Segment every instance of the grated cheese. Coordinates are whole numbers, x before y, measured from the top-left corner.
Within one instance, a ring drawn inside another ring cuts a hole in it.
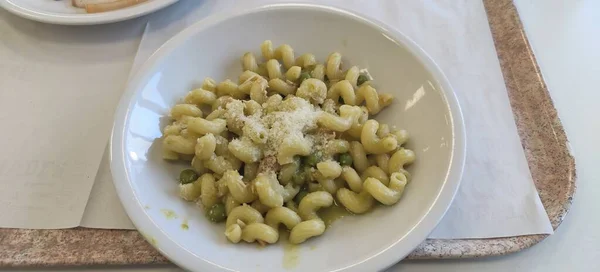
[[[301,98],[295,97],[291,97],[280,104],[283,111],[275,111],[268,114],[262,119],[268,129],[268,137],[265,155],[277,155],[279,148],[284,140],[285,138],[301,139],[309,140],[304,137],[304,133],[309,130],[316,128],[316,120],[318,113],[313,106],[307,101]]]
[[[320,149],[331,135],[329,135],[317,127],[316,120],[321,109],[313,105],[305,99],[289,95],[286,99],[275,105],[267,103],[262,105],[265,113],[264,115],[258,113],[246,116],[244,112],[245,105],[242,101],[238,100],[229,101],[225,107],[226,109],[225,117],[228,122],[228,128],[233,131],[244,131],[243,134],[253,138],[257,137],[256,133],[259,132],[267,139],[261,139],[261,141],[253,140],[255,144],[259,144],[264,151],[264,157],[260,163],[259,173],[262,173],[274,170],[280,166],[274,158],[276,158],[283,142],[287,139],[293,139],[293,141],[306,141],[314,150]],[[267,107],[272,111],[267,113]]]

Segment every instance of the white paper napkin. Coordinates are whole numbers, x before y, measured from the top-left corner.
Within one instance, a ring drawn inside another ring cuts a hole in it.
[[[133,23],[81,28],[42,24],[20,18],[0,9],[0,122],[2,126],[0,139],[0,227],[23,228],[66,228],[79,226],[107,140],[112,122],[112,114],[124,87],[132,59],[125,56],[136,50],[142,25]]]
[[[323,1],[319,2],[338,6],[371,16],[398,29],[421,45],[438,63],[453,85],[461,103],[466,123],[468,139],[467,161],[461,188],[447,214],[429,238],[447,239],[500,237],[554,232],[535,189],[519,139],[482,1],[430,1],[412,0],[405,1]],[[215,12],[236,8],[237,1],[201,1],[183,0],[173,7],[153,15],[149,21],[148,28],[140,44],[135,66],[139,64],[169,38],[187,26]],[[133,227],[117,206],[113,205],[115,209],[109,213],[118,215],[111,218],[95,213],[89,216],[104,219],[102,224],[86,224],[87,226],[128,228]],[[243,5],[254,6],[266,3],[266,1],[245,1]],[[109,177],[104,176],[95,182],[102,184],[108,183]]]

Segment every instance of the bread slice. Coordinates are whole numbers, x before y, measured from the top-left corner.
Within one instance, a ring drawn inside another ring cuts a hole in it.
[[[128,7],[142,3],[148,0],[86,0],[85,3],[85,8],[87,13],[95,13],[116,10]],[[99,3],[90,3],[90,1],[103,1]]]
[[[79,8],[85,8],[85,5],[88,4],[102,4],[116,2],[120,0],[72,0],[72,5]]]

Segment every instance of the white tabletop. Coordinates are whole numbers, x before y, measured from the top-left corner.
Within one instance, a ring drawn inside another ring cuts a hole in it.
[[[526,0],[515,0],[529,39],[554,102],[571,143],[577,166],[578,186],[572,208],[565,220],[556,233],[532,248],[510,256],[470,260],[402,262],[389,270],[394,272],[431,271],[567,271],[600,271],[600,205],[600,185],[597,181],[600,176],[600,167],[596,166],[600,152],[600,144],[597,138],[600,133],[600,101],[600,65],[600,0],[577,0],[573,1],[551,0],[542,1]],[[149,267],[113,269],[112,271],[181,271],[173,266]],[[105,271],[100,268],[90,268],[90,272],[97,269]]]

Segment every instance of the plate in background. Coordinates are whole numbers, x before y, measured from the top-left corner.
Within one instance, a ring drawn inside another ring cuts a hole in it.
[[[68,25],[89,25],[102,24],[121,21],[138,17],[164,8],[178,1],[179,0],[151,0],[129,7],[117,10],[98,13],[87,14],[84,9],[73,7],[70,0],[0,0],[0,6],[8,11],[17,15],[28,19],[46,23]]]

